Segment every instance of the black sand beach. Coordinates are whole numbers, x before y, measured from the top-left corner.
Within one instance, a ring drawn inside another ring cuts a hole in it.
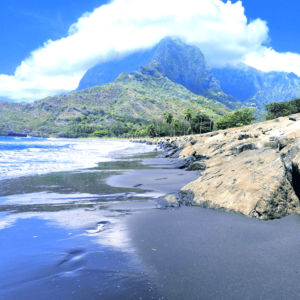
[[[164,194],[176,192],[189,181],[198,178],[198,173],[172,169],[168,159],[154,159],[154,153],[137,158],[125,159],[112,163],[101,163],[98,168],[77,172],[62,173],[16,179],[1,187],[2,196],[21,200],[18,205],[5,204],[0,206],[4,221],[15,225],[1,230],[1,248],[0,299],[171,299],[298,299],[300,292],[299,228],[300,217],[296,215],[273,221],[261,221],[237,214],[194,207],[159,209],[154,198]],[[24,183],[31,193],[36,193],[35,198],[29,194],[12,196],[15,190],[21,190]],[[30,204],[21,197],[30,197]],[[44,203],[39,203],[43,191]]]
[[[261,221],[241,215],[194,207],[182,207],[178,210],[164,211],[154,210],[133,215],[129,220],[130,236],[140,258],[147,266],[155,274],[166,299],[298,299],[300,295],[300,256],[299,252],[300,242],[300,216],[295,214],[280,220],[270,221]]]

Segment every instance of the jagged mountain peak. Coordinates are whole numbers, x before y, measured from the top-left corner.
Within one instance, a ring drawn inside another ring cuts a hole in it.
[[[166,37],[150,50],[134,53],[119,60],[114,60],[109,62],[101,63],[87,71],[80,82],[78,90],[98,85],[102,85],[113,81],[122,73],[131,73],[138,70],[142,66],[150,65],[154,61],[160,65],[160,73],[174,82],[182,85],[194,93],[207,96],[207,91],[210,90],[215,93],[221,92],[219,83],[214,77],[209,66],[206,61],[204,55],[198,47],[186,44],[177,38],[170,37]]]

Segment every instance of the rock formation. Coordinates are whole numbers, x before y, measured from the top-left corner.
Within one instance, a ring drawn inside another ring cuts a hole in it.
[[[173,138],[166,140],[161,140],[157,142],[165,152],[160,156],[178,158],[173,167],[203,170],[199,179],[186,185],[180,192],[180,204],[197,205],[205,207],[236,212],[249,216],[266,220],[280,218],[296,212],[300,212],[300,126],[299,115],[292,116],[295,118],[286,117],[242,127],[198,135]]]

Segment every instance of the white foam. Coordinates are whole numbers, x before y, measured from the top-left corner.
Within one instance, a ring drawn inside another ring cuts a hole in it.
[[[142,144],[137,144],[129,142],[115,141],[91,140],[59,139],[35,139],[31,141],[24,139],[15,139],[11,145],[16,146],[20,146],[20,149],[12,150],[8,150],[3,147],[8,144],[4,141],[0,141],[0,180],[29,175],[42,174],[61,171],[68,171],[96,167],[98,162],[107,161],[111,161],[117,156],[148,152],[152,150],[154,146],[149,146]]]

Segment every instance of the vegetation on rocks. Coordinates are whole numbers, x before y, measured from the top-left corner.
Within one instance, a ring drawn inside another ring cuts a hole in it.
[[[267,110],[266,119],[269,120],[275,119],[281,117],[287,116],[293,114],[299,113],[300,111],[300,98],[296,98],[296,99],[290,101],[284,102],[277,102],[271,103],[265,106],[266,110]]]

